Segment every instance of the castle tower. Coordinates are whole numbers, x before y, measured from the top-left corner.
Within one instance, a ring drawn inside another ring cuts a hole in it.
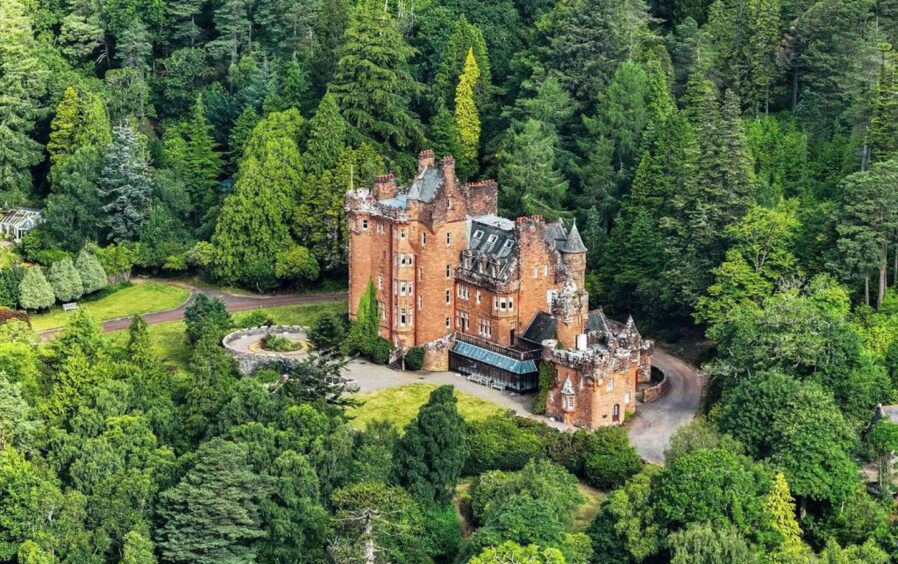
[[[567,282],[563,290],[554,296],[551,308],[551,312],[556,321],[556,334],[558,342],[563,348],[574,349],[584,349],[586,345],[585,335],[588,316],[588,294],[584,291],[575,287],[572,282]]]
[[[584,244],[574,221],[571,229],[564,246],[560,250],[562,255],[562,259],[571,274],[571,279],[579,289],[585,288],[586,260],[587,249]]]

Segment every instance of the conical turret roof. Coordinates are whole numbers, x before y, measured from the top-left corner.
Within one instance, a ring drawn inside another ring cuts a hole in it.
[[[568,253],[578,253],[587,252],[587,248],[585,247],[576,225],[576,221],[575,220],[566,240],[565,244],[561,250],[561,252]]]

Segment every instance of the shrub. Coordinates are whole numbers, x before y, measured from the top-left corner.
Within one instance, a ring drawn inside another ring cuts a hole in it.
[[[300,344],[284,336],[273,334],[266,334],[261,341],[263,349],[275,352],[292,352],[298,350],[301,346]]]
[[[108,285],[108,277],[102,265],[96,255],[92,253],[85,247],[79,253],[75,263],[75,267],[80,275],[82,281],[84,294],[89,294],[104,288]]]
[[[20,285],[26,270],[17,264],[4,269],[0,273],[0,306],[5,306],[9,308],[14,308],[19,307]]]
[[[23,308],[31,310],[45,309],[53,305],[55,301],[55,296],[52,288],[43,273],[42,269],[38,265],[27,269],[20,284],[20,303]]]
[[[30,317],[26,313],[17,311],[4,307],[0,307],[0,325],[4,324],[14,319],[20,320],[25,323],[30,327],[31,325]]]
[[[424,349],[420,347],[411,347],[405,355],[405,368],[414,371],[420,370],[423,366],[424,358]]]
[[[374,363],[383,365],[388,363],[391,354],[393,350],[393,345],[387,340],[382,338],[378,338],[374,345],[371,356],[371,359]]]
[[[271,316],[263,310],[257,309],[241,317],[238,324],[241,328],[269,326],[274,325],[275,323]]]
[[[535,414],[545,414],[546,410],[546,402],[548,391],[555,385],[557,377],[557,370],[554,364],[546,362],[540,362],[539,369],[539,389],[533,400],[532,409]]]
[[[319,351],[332,351],[340,349],[346,340],[347,333],[349,328],[348,319],[345,314],[332,312],[321,315],[315,319],[308,331],[308,337],[311,344]]]
[[[641,459],[635,450],[630,444],[626,431],[621,427],[606,427],[597,430],[588,436],[583,454],[584,479],[591,485],[601,489],[610,489],[621,485],[633,475],[639,472],[642,467]]]
[[[468,428],[467,439],[469,451],[464,470],[465,475],[479,475],[488,470],[520,470],[530,460],[543,455],[544,442],[535,429],[527,424],[519,425],[519,421],[524,419],[509,415],[491,417],[484,420],[470,423]]]
[[[83,292],[83,286],[81,278],[78,272],[75,268],[71,258],[67,257],[52,264],[49,270],[47,278],[54,292],[56,299],[61,302],[68,302],[76,300],[82,296]]]
[[[203,333],[208,330],[220,333],[232,326],[233,322],[224,302],[221,298],[211,298],[204,294],[200,294],[191,305],[186,308],[184,316],[186,327],[185,333],[189,345],[195,344]]]

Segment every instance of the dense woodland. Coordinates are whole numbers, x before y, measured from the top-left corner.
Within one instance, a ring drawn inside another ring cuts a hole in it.
[[[233,322],[219,303],[201,300],[187,316],[188,368],[174,371],[151,351],[146,325],[136,319],[123,347],[104,339],[90,317],[77,312],[62,335],[43,346],[23,320],[4,315],[0,331],[0,561],[34,564],[124,562],[470,562],[474,563],[703,562],[898,562],[898,521],[891,453],[898,450],[898,427],[884,421],[869,425],[876,404],[898,401],[898,236],[898,1],[894,0],[349,0],[0,0],[0,205],[42,208],[44,221],[18,245],[0,273],[0,304],[35,311],[97,290],[131,269],[159,275],[198,274],[217,284],[260,290],[306,287],[346,276],[344,192],[390,170],[408,181],[421,148],[455,156],[461,179],[497,178],[502,213],[576,220],[589,250],[590,299],[613,315],[633,314],[646,334],[674,340],[707,337],[710,384],[703,416],[676,434],[664,467],[642,464],[621,429],[563,434],[511,415],[466,424],[449,388],[439,388],[404,430],[385,423],[354,431],[336,380],[342,365],[331,351],[373,353],[371,329],[330,316],[314,324],[320,353],[282,378],[276,370],[241,379],[218,339]],[[578,480],[611,493],[585,532],[573,532],[573,513],[582,502]],[[453,498],[461,478],[461,504],[472,508],[464,528]]]

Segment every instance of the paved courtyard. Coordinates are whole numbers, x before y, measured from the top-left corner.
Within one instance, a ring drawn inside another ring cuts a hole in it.
[[[663,454],[674,432],[682,425],[692,420],[699,406],[706,378],[690,365],[656,348],[653,359],[655,365],[667,374],[671,382],[670,390],[666,395],[652,404],[638,405],[636,417],[627,423],[630,439],[641,456],[648,462],[663,464]],[[532,396],[503,392],[469,381],[462,376],[449,372],[415,373],[398,371],[362,360],[355,360],[348,363],[346,377],[354,379],[359,383],[361,394],[421,382],[438,385],[451,384],[461,391],[513,410],[519,415],[536,419],[558,429],[567,429],[571,427],[558,422],[551,421],[530,411]]]

